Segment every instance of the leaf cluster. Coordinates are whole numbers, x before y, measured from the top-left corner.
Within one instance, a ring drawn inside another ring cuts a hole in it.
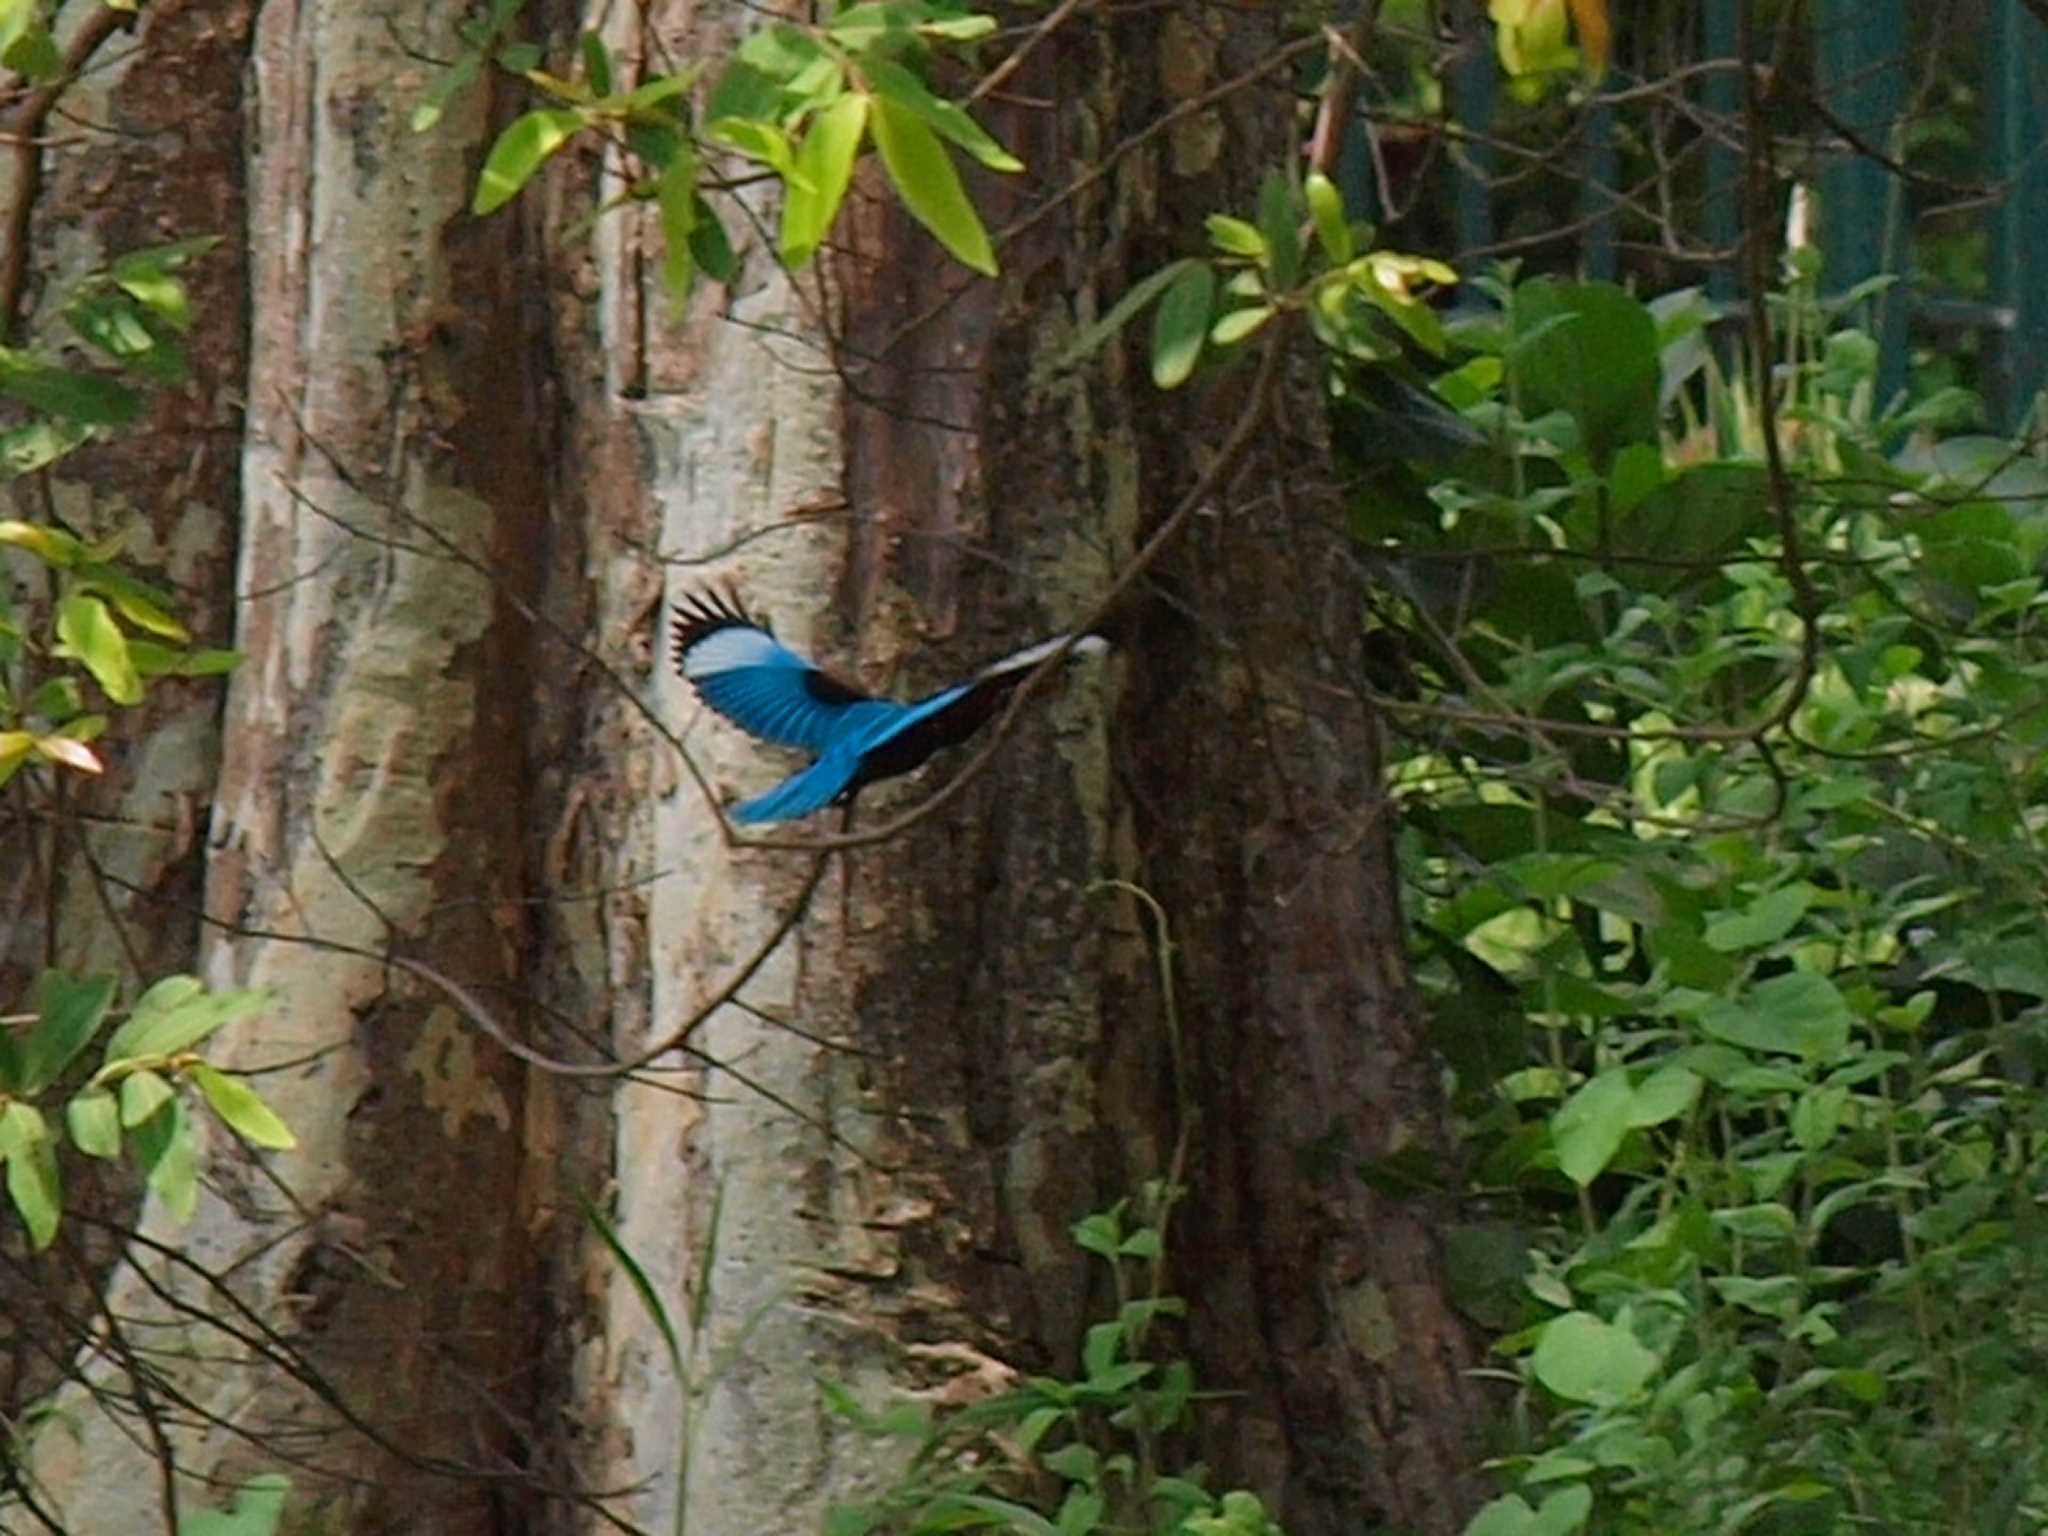
[[[1472,1536],[1676,1531],[2031,1531],[2048,1509],[2047,1415],[2037,1390],[2048,1258],[2037,1207],[2048,1165],[2038,1087],[2048,1060],[2048,644],[2048,472],[2030,446],[1955,432],[1955,397],[1874,402],[1875,348],[1824,304],[1809,260],[1770,302],[1774,356],[1744,356],[1691,291],[1645,303],[1611,285],[1491,279],[1492,306],[1446,325],[1452,367],[1427,392],[1473,430],[1416,436],[1423,409],[1356,366],[1332,364],[1332,426],[1350,473],[1353,532],[1378,578],[1367,621],[1393,674],[1367,678],[1404,733],[1392,766],[1419,964],[1471,1147],[1476,1222],[1451,1241],[1467,1308],[1493,1326],[1524,1431],[1497,1464],[1514,1486],[1467,1527]]]
[[[824,1525],[828,1536],[869,1536],[880,1531],[915,1536],[974,1529],[1015,1532],[1030,1536],[1087,1536],[1100,1532],[1148,1532],[1163,1536],[1282,1536],[1260,1499],[1248,1491],[1209,1492],[1206,1472],[1198,1463],[1168,1469],[1166,1447],[1198,1398],[1192,1367],[1185,1359],[1155,1359],[1147,1346],[1159,1320],[1183,1315],[1183,1302],[1160,1289],[1167,1218],[1180,1192],[1156,1181],[1144,1188],[1134,1226],[1129,1200],[1089,1216],[1071,1228],[1075,1243],[1107,1264],[1117,1299],[1112,1314],[1086,1330],[1078,1377],[1032,1376],[1015,1389],[939,1415],[921,1400],[905,1401],[876,1413],[838,1383],[821,1382],[826,1405],[837,1417],[879,1445],[896,1447],[903,1466],[891,1486],[873,1499],[832,1505]]]
[[[994,17],[933,0],[867,0],[837,7],[816,21],[771,21],[743,39],[699,104],[693,98],[701,62],[626,85],[603,38],[593,31],[580,38],[578,74],[564,77],[542,69],[536,49],[504,40],[520,8],[519,0],[496,0],[488,21],[474,25],[465,54],[436,82],[413,116],[416,129],[434,125],[453,93],[474,80],[487,59],[522,77],[552,104],[523,113],[497,137],[480,175],[472,210],[486,215],[508,204],[549,159],[580,139],[603,145],[625,167],[626,189],[599,211],[651,202],[666,244],[662,279],[673,301],[683,302],[699,272],[729,284],[738,268],[725,221],[706,194],[732,199],[752,177],[723,174],[735,160],[782,184],[777,246],[779,258],[793,272],[812,261],[839,214],[863,149],[872,147],[901,203],[957,260],[984,275],[997,272],[993,244],[962,183],[955,157],[961,153],[988,170],[1014,173],[1023,167],[958,105],[934,92],[929,79],[942,52],[969,46],[996,30]]]
[[[143,1169],[150,1187],[180,1221],[189,1219],[196,1207],[198,1151],[191,1101],[196,1095],[233,1133],[257,1147],[286,1150],[296,1144],[289,1131],[243,1076],[210,1066],[195,1048],[225,1025],[252,1018],[269,1004],[266,995],[250,991],[209,992],[195,976],[167,976],[146,990],[103,1042],[100,1066],[64,1102],[62,1117],[71,1145],[86,1156],[116,1161],[127,1151]],[[0,1027],[0,1151],[10,1198],[39,1250],[57,1234],[62,1206],[58,1151],[62,1140],[44,1103],[108,1021],[117,985],[111,976],[74,977],[51,970],[41,978],[36,1016],[23,1034]]]

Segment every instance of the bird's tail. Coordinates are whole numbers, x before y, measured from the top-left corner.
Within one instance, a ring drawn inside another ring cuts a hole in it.
[[[792,776],[767,793],[734,806],[728,814],[734,823],[749,824],[796,819],[823,808],[845,791],[858,766],[858,759],[836,752],[829,752],[808,768]]]

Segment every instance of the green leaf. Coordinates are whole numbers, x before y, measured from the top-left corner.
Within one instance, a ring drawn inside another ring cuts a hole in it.
[[[197,1207],[197,1143],[189,1114],[183,1102],[174,1097],[159,1111],[135,1127],[135,1147],[146,1171],[148,1184],[177,1221],[189,1221]]]
[[[1333,182],[1319,171],[1311,171],[1305,181],[1305,193],[1319,241],[1329,262],[1340,267],[1353,258],[1353,243],[1350,228],[1345,216],[1342,194]]]
[[[84,560],[84,546],[76,537],[60,529],[14,520],[0,520],[0,544],[25,549],[55,568],[68,569]]]
[[[963,265],[992,277],[998,270],[987,233],[965,194],[957,172],[939,139],[919,116],[887,96],[878,96],[873,101],[872,132],[884,166],[906,207]]]
[[[275,1536],[281,1522],[291,1485],[290,1478],[278,1473],[264,1473],[251,1478],[241,1486],[229,1507],[221,1510],[191,1508],[180,1516],[177,1536]]]
[[[1710,1036],[1754,1050],[1793,1053],[1822,1064],[1839,1056],[1848,1043],[1852,1012],[1838,990],[1827,977],[1809,971],[1797,970],[1759,982],[1745,998],[1716,1001],[1700,1014],[1700,1025]]]
[[[271,1149],[288,1150],[296,1146],[296,1139],[282,1121],[244,1079],[202,1064],[193,1067],[191,1075],[215,1113],[242,1139],[255,1145]]]
[[[19,74],[32,84],[47,85],[63,79],[65,71],[63,55],[47,27],[35,19],[0,52],[0,65]]]
[[[262,991],[242,990],[207,993],[199,979],[189,976],[172,976],[156,983],[138,1000],[130,1017],[108,1041],[104,1060],[109,1063],[129,1058],[168,1056],[187,1050],[226,1024],[251,1017],[270,1005],[268,995]]]
[[[700,200],[696,190],[696,162],[694,152],[685,141],[678,144],[676,151],[659,179],[656,202],[664,242],[663,283],[671,303],[679,307],[686,302],[693,285],[695,264],[692,236]]]
[[[1212,214],[1206,218],[1205,225],[1213,247],[1227,255],[1253,259],[1263,265],[1268,257],[1267,242],[1255,226],[1243,220],[1223,214]]]
[[[167,610],[171,598],[112,566],[101,563],[89,563],[80,567],[74,590],[96,592],[104,595],[131,625],[180,644],[189,641],[189,631]]]
[[[613,72],[609,52],[601,35],[594,31],[585,31],[580,38],[580,49],[583,61],[586,81],[592,93],[598,97],[609,97],[613,91]]]
[[[1572,414],[1597,468],[1603,468],[1626,443],[1655,441],[1660,370],[1655,321],[1641,302],[1613,283],[1565,283],[1536,278],[1515,292],[1512,311],[1516,339],[1509,362],[1523,392],[1525,412],[1532,417],[1555,408]]]
[[[462,55],[435,79],[410,115],[409,126],[414,133],[425,133],[438,123],[454,96],[476,81],[481,71],[483,56],[481,52],[469,52]]]
[[[39,1022],[21,1044],[21,1080],[15,1091],[31,1097],[56,1080],[96,1035],[114,996],[118,981],[111,974],[75,979],[55,970],[45,971],[40,982]]]
[[[134,705],[143,697],[141,680],[130,656],[126,640],[106,606],[98,597],[75,591],[59,600],[56,628],[66,654],[82,661],[109,700],[119,705]]]
[[[1815,889],[1804,882],[1795,882],[1764,894],[1739,913],[1724,913],[1707,924],[1704,933],[1705,942],[1717,950],[1733,952],[1766,946],[1783,938],[1794,929],[1811,905]]]
[[[796,165],[801,181],[792,181],[785,197],[779,244],[784,264],[795,271],[810,261],[829,232],[844,199],[867,124],[869,104],[865,95],[848,93],[814,116],[797,153]]]
[[[1150,274],[1128,289],[1108,311],[1080,331],[1054,358],[1051,366],[1056,371],[1062,371],[1088,358],[1147,305],[1175,283],[1187,270],[1203,264],[1193,258],[1182,258]]]
[[[1561,1171],[1581,1187],[1588,1185],[1606,1168],[1630,1126],[1636,1100],[1626,1067],[1610,1068],[1581,1086],[1551,1118],[1551,1132]]]
[[[1654,1071],[1633,1089],[1627,1118],[1630,1127],[1643,1128],[1658,1125],[1687,1114],[1698,1100],[1703,1084],[1699,1075],[1683,1067],[1665,1066]]]
[[[740,117],[729,117],[712,121],[704,132],[709,140],[742,155],[768,165],[793,189],[809,183],[798,173],[788,134],[773,124]]]
[[[1299,215],[1296,202],[1285,175],[1278,171],[1270,171],[1262,183],[1259,198],[1258,227],[1267,249],[1273,283],[1280,290],[1291,289],[1300,277],[1302,252],[1297,224]]]
[[[0,347],[0,393],[58,417],[94,425],[121,425],[134,421],[141,412],[141,398],[131,389],[111,379],[51,367],[16,349]]]
[[[624,1243],[611,1222],[595,1204],[579,1193],[578,1200],[586,1220],[624,1271],[629,1282],[661,1335],[670,1368],[678,1382],[687,1380],[687,1362],[668,1310],[649,1276]],[[820,1382],[829,1403],[840,1407],[855,1424],[863,1423],[867,1416],[855,1399],[836,1384]]]
[[[245,659],[242,652],[224,649],[203,649],[188,651],[132,638],[128,643],[130,655],[140,675],[146,678],[169,675],[191,677],[223,675],[232,671]]]
[[[0,1159],[9,1158],[32,1147],[48,1136],[46,1120],[35,1106],[19,1100],[12,1100],[0,1106]]]
[[[953,143],[989,169],[1006,173],[1022,172],[1024,166],[956,104],[937,97],[910,71],[886,59],[873,58],[862,61],[861,70],[875,94],[916,115],[945,139]]]
[[[168,1081],[154,1071],[143,1069],[131,1073],[120,1080],[120,1117],[122,1125],[132,1129],[149,1121],[175,1094]]]
[[[94,432],[91,426],[80,422],[38,418],[0,433],[0,477],[13,478],[34,473],[57,461],[91,438]]]
[[[1548,1322],[1530,1357],[1531,1370],[1544,1387],[1565,1400],[1604,1406],[1620,1405],[1647,1384],[1659,1364],[1657,1356],[1638,1342],[1630,1332],[1583,1311],[1570,1311]]]
[[[1185,266],[1165,292],[1155,313],[1152,337],[1152,373],[1155,384],[1162,389],[1172,389],[1185,382],[1192,373],[1206,341],[1213,306],[1215,282],[1213,271],[1206,262]]]
[[[49,1138],[43,1137],[29,1146],[18,1148],[9,1155],[6,1165],[8,1191],[29,1232],[32,1247],[39,1252],[48,1247],[58,1229],[61,1206],[61,1190],[54,1148]],[[11,1105],[10,1110],[25,1106]]]
[[[500,134],[486,159],[472,204],[473,213],[486,216],[514,198],[541,166],[582,128],[585,120],[579,112],[559,109],[537,109],[518,117]]]
[[[1093,1213],[1077,1221],[1070,1230],[1075,1243],[1085,1251],[1114,1260],[1121,1240],[1121,1204],[1111,1211]]]
[[[66,1106],[67,1121],[72,1140],[79,1150],[89,1156],[110,1159],[118,1157],[121,1144],[121,1128],[119,1110],[114,1094],[107,1089],[89,1089],[73,1097]]]
[[[700,194],[696,199],[695,215],[690,232],[691,253],[696,266],[716,282],[729,286],[737,275],[738,264],[723,224],[709,204]]]

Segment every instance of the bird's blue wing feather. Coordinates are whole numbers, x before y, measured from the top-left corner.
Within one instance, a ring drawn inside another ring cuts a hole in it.
[[[817,753],[823,753],[846,727],[848,707],[874,703],[865,694],[835,680],[780,643],[765,627],[749,619],[735,602],[701,595],[691,607],[679,609],[675,653],[678,669],[713,710],[755,736],[773,743]]]
[[[787,779],[770,792],[733,806],[729,814],[734,823],[747,824],[796,819],[826,807],[844,791],[853,778],[858,765],[858,753],[842,749],[828,752],[809,767]]]
[[[820,754],[829,746],[848,706],[822,703],[811,696],[804,681],[807,670],[775,665],[759,665],[731,669],[691,679],[699,694],[712,709],[756,737],[781,745]]]

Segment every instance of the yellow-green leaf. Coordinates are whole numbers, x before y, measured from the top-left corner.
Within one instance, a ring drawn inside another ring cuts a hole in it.
[[[109,1159],[119,1157],[121,1133],[119,1109],[114,1095],[107,1089],[90,1089],[75,1096],[67,1106],[67,1119],[73,1144],[86,1155]]]
[[[103,601],[92,594],[75,592],[62,597],[58,605],[56,630],[67,654],[81,660],[107,697],[116,704],[131,705],[142,700],[142,682],[129,654],[126,640]]]
[[[985,275],[994,276],[998,270],[988,235],[965,193],[956,170],[937,135],[918,115],[885,96],[872,101],[872,134],[888,174],[909,212],[963,264]]]
[[[61,530],[15,520],[0,520],[0,543],[26,549],[56,568],[70,568],[83,557],[84,547],[76,537]]]
[[[1273,305],[1263,305],[1232,310],[1216,321],[1210,332],[1210,341],[1217,346],[1229,346],[1247,339],[1265,325],[1277,313]]]
[[[504,130],[493,145],[481,173],[472,206],[474,214],[490,214],[514,197],[547,159],[560,149],[584,125],[582,114],[571,110],[541,109],[523,114]]]
[[[863,94],[848,93],[814,116],[795,159],[801,181],[793,183],[785,199],[780,236],[780,252],[785,265],[795,271],[808,263],[828,233],[846,193],[868,117],[869,101]]]
[[[1220,251],[1228,255],[1249,258],[1263,263],[1269,255],[1266,240],[1255,226],[1243,220],[1223,214],[1212,214],[1204,221],[1212,243]]]
[[[250,1143],[267,1148],[286,1150],[296,1146],[295,1138],[279,1117],[243,1079],[200,1064],[192,1069],[192,1075],[215,1113],[238,1135]]]
[[[1320,242],[1329,261],[1340,265],[1351,260],[1353,252],[1351,233],[1345,214],[1342,194],[1333,182],[1319,171],[1311,171],[1305,180],[1305,194]]]
[[[158,1073],[145,1069],[131,1073],[122,1079],[120,1089],[120,1119],[122,1124],[131,1129],[150,1121],[166,1103],[173,1099],[174,1092],[169,1083]]]
[[[7,1158],[7,1182],[9,1193],[29,1232],[32,1247],[38,1251],[47,1247],[53,1239],[58,1226],[61,1201],[58,1171],[53,1148],[46,1138],[16,1151]]]
[[[862,70],[876,94],[914,113],[940,135],[992,170],[1009,173],[1022,172],[1023,164],[984,130],[964,109],[933,94],[915,75],[902,66],[885,59],[863,60]]]

